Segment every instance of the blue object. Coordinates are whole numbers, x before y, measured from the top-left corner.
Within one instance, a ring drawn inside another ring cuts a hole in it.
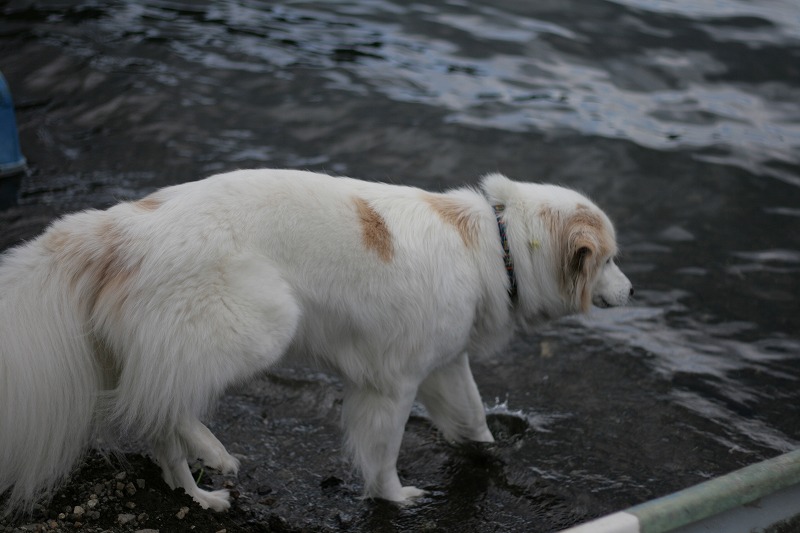
[[[0,177],[15,174],[25,169],[26,161],[21,152],[17,130],[13,103],[9,89],[4,77],[0,73]]]

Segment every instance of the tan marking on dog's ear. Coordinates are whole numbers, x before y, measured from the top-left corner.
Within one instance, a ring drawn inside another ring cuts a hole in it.
[[[591,291],[594,280],[602,266],[602,260],[614,250],[613,240],[607,229],[601,216],[590,208],[582,204],[578,204],[577,209],[567,217],[558,235],[560,245],[562,261],[562,288],[569,294],[573,294],[578,300],[578,307],[585,312],[591,308]]]
[[[355,196],[353,200],[355,204],[362,230],[362,238],[365,247],[376,252],[381,260],[385,262],[391,261],[393,257],[394,251],[392,236],[387,226],[384,218],[365,200]]]
[[[574,289],[579,299],[579,307],[582,312],[587,312],[591,306],[591,282],[596,274],[597,263],[597,252],[594,246],[596,244],[591,240],[587,239],[577,242],[573,245],[578,248],[573,250],[572,264],[570,266]]]
[[[585,226],[600,230],[604,229],[604,224],[602,219],[599,214],[598,214],[588,207],[582,204],[578,204],[576,211],[572,215],[567,223],[576,226]]]
[[[133,204],[136,207],[148,211],[153,211],[157,209],[164,203],[153,195],[149,195],[137,201],[134,201]]]
[[[452,198],[445,195],[427,194],[425,200],[443,221],[453,226],[459,234],[464,244],[468,248],[474,246],[477,240],[477,229],[476,222],[469,211],[469,207],[457,199]]]

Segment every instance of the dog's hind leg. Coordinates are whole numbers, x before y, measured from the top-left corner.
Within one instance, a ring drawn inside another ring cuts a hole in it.
[[[346,392],[342,410],[342,418],[346,436],[346,442],[356,464],[364,479],[366,497],[374,497],[402,503],[423,495],[425,491],[412,486],[402,486],[395,468],[405,426],[415,395],[415,387],[397,387],[393,393],[386,393],[371,387],[357,387],[351,384]]]
[[[447,439],[456,442],[465,440],[481,442],[494,442],[494,438],[487,426],[484,407],[469,366],[468,358],[465,352],[453,362],[432,372],[421,385],[419,389],[419,398],[428,411],[433,421]]]
[[[219,511],[227,510],[230,506],[228,490],[206,491],[198,487],[191,473],[187,460],[186,442],[175,432],[167,437],[158,441],[154,446],[154,453],[156,461],[162,469],[164,480],[172,489],[183,488],[186,492],[190,496],[204,508]]]
[[[230,455],[222,444],[205,425],[196,418],[192,417],[182,422],[179,431],[186,444],[189,457],[200,459],[206,467],[212,468],[226,475],[237,475],[239,468],[239,461]]]
[[[156,460],[162,468],[165,481],[173,488],[181,487],[203,507],[221,511],[230,507],[226,491],[207,492],[198,488],[190,473],[188,460],[199,456],[208,466],[232,473],[238,469],[238,462],[227,453],[222,445],[199,421],[230,385],[249,379],[268,368],[281,358],[294,336],[301,312],[289,286],[274,267],[262,259],[234,257],[199,279],[205,283],[172,293],[169,298],[151,299],[152,305],[123,323],[133,328],[126,336],[119,335],[120,328],[107,328],[106,336],[124,357],[119,357],[124,363],[115,395],[113,418],[123,429],[149,442]]]

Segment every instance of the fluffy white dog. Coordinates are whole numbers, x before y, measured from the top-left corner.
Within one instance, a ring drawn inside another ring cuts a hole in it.
[[[339,373],[346,387],[342,416],[347,446],[363,476],[365,495],[404,503],[424,492],[401,484],[395,467],[404,427],[415,397],[425,405],[435,425],[451,440],[493,441],[467,358],[498,351],[517,328],[586,309],[626,304],[632,285],[612,261],[617,251],[613,226],[604,213],[579,193],[555,186],[514,182],[497,173],[483,178],[480,191],[467,187],[440,194],[411,188],[296,171],[246,169],[160,190],[141,200],[64,216],[35,240],[6,252],[0,266],[0,493],[8,492],[8,509],[24,509],[53,490],[97,437],[135,439],[148,444],[170,487],[185,489],[202,507],[223,510],[229,507],[228,491],[203,491],[194,482],[187,461],[199,458],[208,467],[236,474],[239,464],[200,421],[227,387],[263,372],[285,356],[298,356]]]

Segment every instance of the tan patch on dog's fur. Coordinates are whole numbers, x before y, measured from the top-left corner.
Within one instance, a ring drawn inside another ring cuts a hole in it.
[[[366,200],[355,196],[353,200],[355,204],[362,230],[362,239],[365,247],[376,252],[382,261],[387,262],[392,260],[394,253],[392,237],[384,219]]]
[[[153,195],[150,195],[132,203],[134,206],[147,211],[154,211],[160,207],[164,203]]]
[[[468,211],[468,206],[456,199],[443,195],[438,195],[430,194],[425,196],[425,200],[443,221],[453,226],[459,234],[463,242],[466,247],[472,247],[477,240],[477,230],[475,222]]]
[[[550,234],[554,236],[559,236],[561,233],[561,217],[559,213],[551,207],[547,205],[544,205],[539,208],[538,213],[539,218],[543,221]]]
[[[128,290],[131,280],[138,272],[138,263],[132,266],[126,259],[124,251],[126,244],[124,235],[109,221],[105,221],[94,228],[91,233],[82,234],[69,232],[55,227],[45,234],[44,246],[53,253],[61,269],[68,273],[70,286],[75,290],[80,288],[82,293],[86,298],[87,309],[91,312],[102,302],[112,298],[114,307],[118,309],[128,297]]]
[[[113,298],[118,303],[122,303],[127,297],[127,290],[130,280],[138,271],[138,267],[130,267],[126,262],[124,255],[125,238],[111,223],[106,223],[101,234],[101,240],[104,252],[98,258],[96,262],[93,277],[97,291],[95,302],[100,302],[108,298]]]
[[[52,228],[43,235],[43,243],[46,249],[54,255],[56,261],[61,269],[69,274],[69,282],[73,291],[77,286],[82,274],[86,271],[88,260],[83,249],[85,245],[72,233],[59,228]]]
[[[70,234],[65,231],[54,228],[46,232],[43,237],[43,243],[47,250],[56,254],[62,254],[70,240]]]

